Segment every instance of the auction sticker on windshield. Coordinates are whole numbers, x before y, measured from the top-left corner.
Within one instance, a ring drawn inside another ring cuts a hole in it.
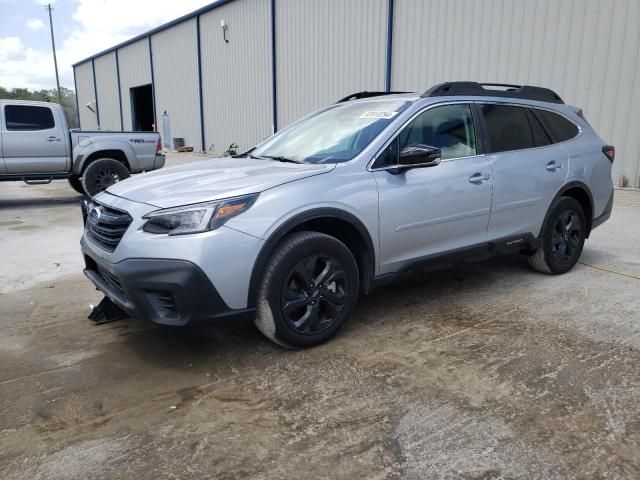
[[[397,115],[398,113],[399,112],[379,111],[368,111],[363,113],[360,117],[360,118],[365,119],[390,119]]]

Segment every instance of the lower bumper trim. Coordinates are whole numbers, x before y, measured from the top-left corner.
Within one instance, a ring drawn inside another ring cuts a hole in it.
[[[197,265],[185,260],[161,259],[128,259],[113,265],[94,257],[90,249],[84,250],[86,267],[84,272],[88,279],[114,303],[132,317],[162,325],[180,326],[191,325],[206,325],[216,321],[234,319],[249,319],[255,317],[255,308],[233,309],[226,304],[208,278]]]

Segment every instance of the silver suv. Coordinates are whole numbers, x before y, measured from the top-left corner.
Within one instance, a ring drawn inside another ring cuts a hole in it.
[[[438,85],[422,94],[361,92],[309,115],[237,157],[203,161],[150,173],[117,183],[84,205],[85,233],[81,241],[88,278],[116,305],[133,317],[165,325],[209,324],[219,319],[247,317],[270,339],[285,347],[308,347],[328,340],[344,325],[355,307],[358,296],[415,269],[434,268],[454,262],[483,259],[498,253],[519,252],[528,256],[533,269],[549,274],[561,274],[573,268],[592,229],[609,218],[613,200],[611,170],[615,150],[598,137],[579,109],[566,105],[554,91],[538,87],[451,82]]]

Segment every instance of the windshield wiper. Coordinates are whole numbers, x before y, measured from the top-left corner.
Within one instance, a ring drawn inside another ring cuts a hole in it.
[[[294,163],[301,164],[305,162],[281,156],[274,155],[274,156],[267,155],[263,155],[262,158],[266,158],[281,162]]]
[[[281,162],[295,163],[300,164],[304,163],[304,162],[288,158],[287,157],[274,155],[275,156],[266,155],[256,156],[258,155],[249,154],[248,156],[249,158],[262,160],[267,159],[273,160]]]

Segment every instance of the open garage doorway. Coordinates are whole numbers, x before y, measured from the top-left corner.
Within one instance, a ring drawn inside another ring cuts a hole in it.
[[[154,131],[154,123],[153,102],[152,85],[149,84],[131,88],[130,91],[132,111],[132,125],[134,131]]]

